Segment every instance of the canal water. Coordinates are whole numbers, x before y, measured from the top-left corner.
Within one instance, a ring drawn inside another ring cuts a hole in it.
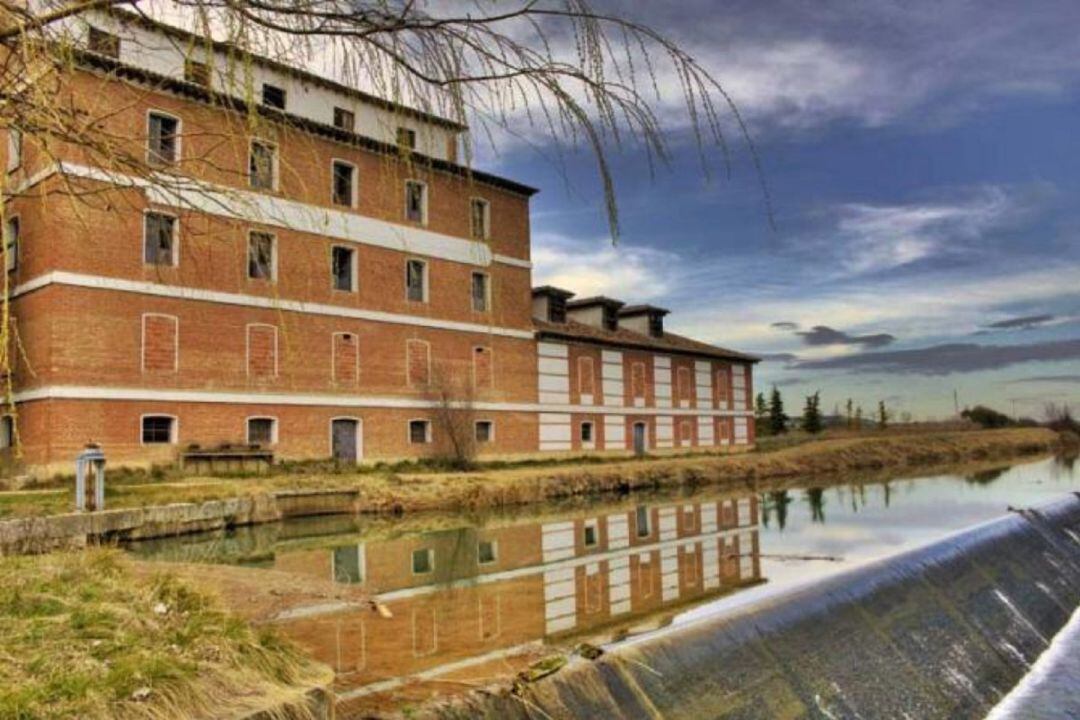
[[[1011,508],[1032,507],[1080,490],[1080,473],[1068,460],[1048,459],[1014,466],[987,467],[914,478],[850,478],[787,483],[752,490],[642,496],[577,502],[544,508],[537,513],[497,513],[474,517],[444,515],[404,519],[324,517],[134,544],[128,550],[144,559],[239,565],[277,570],[304,582],[334,583],[376,600],[375,605],[357,600],[312,601],[277,613],[270,621],[336,672],[341,717],[364,716],[505,680],[544,657],[589,645],[605,645],[691,621],[923,545],[1004,514]]]

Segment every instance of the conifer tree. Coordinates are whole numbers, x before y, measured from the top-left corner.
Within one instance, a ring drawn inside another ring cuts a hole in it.
[[[755,419],[758,427],[761,427],[764,423],[768,415],[768,408],[765,397],[763,392],[759,392],[756,397],[755,402]]]
[[[784,408],[782,398],[778,388],[774,385],[772,389],[769,405],[769,430],[772,435],[778,435],[787,432],[787,423],[788,417],[784,412]]]
[[[889,416],[884,400],[879,401],[878,412],[878,429],[883,430],[887,428]]]
[[[854,414],[853,410],[854,406],[852,398],[848,398],[846,402],[846,425],[849,430],[854,429]]]
[[[823,424],[820,409],[820,390],[812,395],[806,397],[806,404],[804,408],[802,420],[802,428],[807,432],[813,434],[821,432],[823,428]]]

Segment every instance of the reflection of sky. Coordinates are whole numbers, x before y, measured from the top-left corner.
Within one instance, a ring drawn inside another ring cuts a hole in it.
[[[790,490],[785,529],[779,529],[775,510],[771,511],[768,526],[761,524],[761,567],[765,585],[696,608],[678,617],[677,622],[689,621],[849,569],[860,564],[928,544],[947,535],[1003,515],[1011,507],[1028,507],[1043,504],[1080,489],[1080,473],[1056,460],[1050,459],[1011,468],[983,485],[959,475],[943,475],[914,480],[897,480],[889,483],[889,504],[886,508],[886,488],[882,484],[824,489],[824,523],[813,522],[806,490]],[[841,561],[778,559],[778,555],[840,557]]]

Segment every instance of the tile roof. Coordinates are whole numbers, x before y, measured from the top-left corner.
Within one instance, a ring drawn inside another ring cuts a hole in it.
[[[553,338],[582,341],[619,347],[625,347],[681,354],[686,354],[758,362],[760,358],[752,355],[719,347],[667,332],[659,338],[646,335],[623,328],[611,331],[569,320],[564,324],[534,319],[534,324],[539,338]]]

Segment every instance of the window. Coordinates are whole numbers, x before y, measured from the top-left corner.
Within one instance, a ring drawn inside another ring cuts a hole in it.
[[[478,198],[472,198],[470,202],[471,232],[474,239],[485,240],[489,238],[490,224],[490,204],[486,200]]]
[[[413,574],[426,574],[432,572],[434,564],[433,551],[426,548],[413,551],[412,557],[412,568]]]
[[[582,422],[580,428],[580,439],[583,444],[591,444],[594,440],[594,432],[593,434],[594,427],[592,422]]]
[[[249,185],[255,189],[272,190],[276,189],[277,164],[277,150],[274,145],[261,141],[252,141],[250,148],[249,165]]]
[[[483,565],[492,563],[496,561],[497,557],[496,545],[495,541],[487,540],[481,540],[478,544],[478,563]]]
[[[649,509],[645,506],[638,506],[636,509],[636,533],[638,537],[646,537],[650,535],[649,518]]]
[[[273,418],[249,418],[247,421],[247,443],[256,445],[267,446],[276,443],[276,420]]]
[[[487,312],[489,308],[489,277],[486,273],[474,272],[471,277],[471,298],[473,311],[478,312]]]
[[[332,265],[333,287],[336,290],[352,292],[356,290],[356,275],[355,250],[350,248],[335,246],[332,250]]]
[[[177,219],[173,216],[156,212],[147,212],[144,216],[144,263],[150,265],[159,265],[172,266],[176,265],[176,247]]]
[[[406,198],[405,199],[405,213],[406,219],[412,222],[426,223],[427,207],[427,189],[424,183],[418,181],[408,180],[405,185]]]
[[[618,327],[617,315],[614,307],[605,305],[603,308],[603,326],[605,330],[611,331],[615,331]]]
[[[475,422],[475,440],[479,443],[485,443],[493,441],[494,429],[493,421],[487,420],[480,420]]]
[[[184,76],[186,81],[195,84],[205,87],[210,87],[211,83],[211,76],[209,64],[188,59],[184,65]]]
[[[23,144],[21,131],[13,127],[9,127],[8,132],[8,152],[6,169],[8,173],[15,172],[21,165]]]
[[[566,302],[565,298],[559,297],[549,297],[549,321],[555,323],[566,323]]]
[[[175,435],[176,419],[170,416],[155,416],[150,415],[142,417],[142,444],[170,444],[175,442]]]
[[[649,316],[649,332],[651,336],[659,338],[663,336],[663,315],[659,313],[651,313]]]
[[[403,127],[398,127],[396,131],[396,140],[399,147],[414,151],[416,147],[416,134],[415,130]]]
[[[175,163],[179,158],[179,134],[180,122],[178,118],[158,112],[151,112],[148,117],[148,159],[155,163]]]
[[[355,116],[353,112],[336,106],[333,111],[333,124],[336,128],[350,132],[355,131]]]
[[[425,444],[431,442],[431,425],[429,421],[425,420],[411,420],[409,423],[409,442],[413,444]]]
[[[597,545],[598,541],[598,528],[595,520],[590,520],[585,523],[583,530],[583,539],[585,547],[591,547]]]
[[[120,55],[120,38],[117,36],[94,27],[90,27],[88,38],[88,49],[92,52],[110,57],[114,59],[119,59]]]
[[[275,247],[275,238],[271,233],[253,231],[249,233],[248,277],[252,279],[274,280],[276,276]]]
[[[352,164],[342,161],[335,160],[332,164],[332,201],[334,205],[349,207],[355,207],[355,180],[356,168]]]
[[[426,302],[428,297],[427,286],[427,265],[424,261],[411,259],[406,262],[406,296],[409,301],[418,302]]]
[[[264,82],[262,89],[262,105],[280,110],[284,110],[286,106],[286,91],[282,88]]]
[[[0,418],[0,449],[12,448],[15,444],[14,417],[11,415],[5,415]]]
[[[4,261],[5,271],[10,272],[16,270],[18,266],[18,259],[20,235],[21,229],[19,217],[10,217],[5,224],[4,239]]]

